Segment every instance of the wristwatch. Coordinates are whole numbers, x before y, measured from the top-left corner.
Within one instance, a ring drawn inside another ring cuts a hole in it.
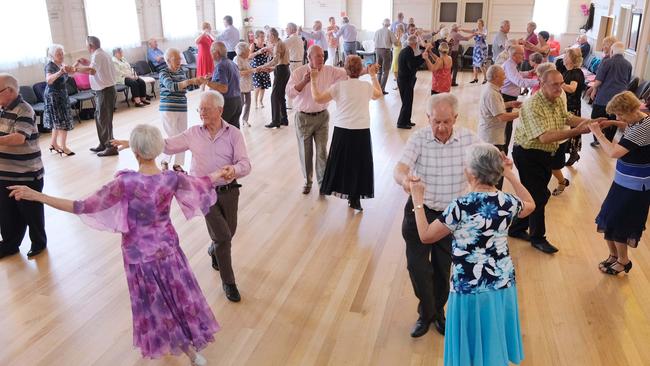
[[[419,209],[423,209],[423,205],[422,204],[414,206],[415,207],[411,210],[414,212]]]

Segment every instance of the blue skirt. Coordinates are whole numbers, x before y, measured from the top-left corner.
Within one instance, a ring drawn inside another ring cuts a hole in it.
[[[504,289],[474,294],[468,294],[450,293],[448,304],[445,337],[444,366],[506,366],[510,363],[519,364],[524,357],[519,318],[516,285]]]

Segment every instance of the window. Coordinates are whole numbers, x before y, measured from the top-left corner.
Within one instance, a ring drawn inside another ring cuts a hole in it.
[[[630,34],[628,40],[628,49],[635,51],[638,51],[638,44],[639,32],[641,25],[641,20],[642,14],[638,12],[632,14],[632,18],[630,30]]]
[[[113,0],[109,2],[104,0],[85,0],[85,8],[86,22],[88,29],[88,35],[96,36],[100,39],[102,48],[110,54],[113,47],[123,47],[138,46],[140,43],[140,34],[135,4],[135,0]],[[119,25],[116,26],[116,20],[119,20]]]
[[[241,9],[240,0],[215,0],[215,14],[216,18],[214,28],[219,31],[223,31],[225,27],[223,23],[223,19],[226,15],[230,15],[233,19],[233,26],[239,29],[243,26],[242,15]]]
[[[279,27],[278,31],[284,30],[288,22],[293,22],[299,26],[304,24],[304,0],[278,0],[278,20],[279,22],[278,27]]]
[[[465,3],[465,12],[464,23],[476,23],[478,19],[482,19],[483,9],[483,3]]]
[[[0,24],[0,35],[0,47],[3,51],[0,55],[0,68],[8,69],[17,67],[19,63],[23,65],[35,64],[43,61],[46,55],[46,48],[52,43],[49,19],[45,0],[22,0],[20,1],[5,1],[2,5],[3,18]]]
[[[440,17],[439,21],[447,23],[455,23],[457,19],[457,14],[458,2],[441,2],[440,5]]]
[[[199,28],[197,23],[196,0],[160,0],[163,32],[165,38],[174,39],[191,37],[197,35]]]
[[[391,6],[391,0],[362,0],[362,17],[361,26],[363,30],[374,31],[381,28],[382,26],[383,19],[391,19],[391,15],[392,11]]]
[[[544,1],[536,0],[534,4],[533,16],[533,20],[537,25],[536,32],[542,31],[546,31],[554,35],[558,35],[566,31],[568,7],[568,0],[555,0],[554,6],[549,6],[549,1]]]

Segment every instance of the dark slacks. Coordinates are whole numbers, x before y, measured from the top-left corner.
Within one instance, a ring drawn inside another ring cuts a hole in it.
[[[508,153],[508,146],[506,145],[493,145],[496,147],[502,152],[507,155]],[[501,190],[503,185],[504,177],[502,176],[498,182],[495,187],[500,190]]]
[[[327,49],[325,49],[323,50],[324,54],[324,62],[326,62],[328,58],[329,54],[328,56],[328,52]]]
[[[385,88],[388,78],[392,64],[392,50],[385,48],[375,48],[376,62],[380,67],[377,77],[380,82],[381,87],[384,92]]]
[[[608,115],[606,111],[606,106],[599,105],[593,104],[592,109],[591,118],[593,119],[598,118],[605,117],[610,120],[614,120],[616,119],[615,115]],[[612,141],[617,131],[617,127],[611,126],[602,130],[606,138],[610,141]],[[594,141],[597,141],[595,137],[594,136]]]
[[[397,82],[401,100],[402,104],[399,115],[397,123],[398,126],[408,126],[411,122],[412,112],[412,108],[414,93],[414,88],[417,78],[415,77],[402,77],[398,75]]]
[[[271,95],[272,119],[272,124],[279,124],[283,121],[288,121],[286,103],[286,94],[285,90],[290,76],[289,65],[276,65],[274,72],[274,76],[273,87]]]
[[[39,192],[42,192],[44,182],[42,178],[29,181],[12,181],[0,180],[0,232],[3,241],[2,248],[3,251],[13,251],[17,250],[23,239],[28,227],[31,244],[31,249],[38,249],[46,247],[47,243],[44,220],[44,207],[42,203],[24,200],[18,201],[9,197],[10,191],[6,188],[13,185],[24,185]]]
[[[552,167],[553,157],[551,153],[535,149],[525,149],[518,145],[513,146],[513,157],[514,163],[518,170],[521,183],[530,193],[535,203],[536,207],[534,211],[528,216],[524,218],[515,218],[509,230],[510,233],[517,233],[525,231],[529,228],[529,233],[532,243],[538,243],[546,241],[545,232],[545,207],[551,195],[547,187],[550,181],[552,174]]]
[[[459,55],[459,51],[451,51],[452,65],[452,84],[456,84],[457,82],[456,81],[458,72],[461,67]]]
[[[506,122],[505,133],[505,150],[502,150],[507,156],[512,136],[513,128],[513,120]],[[514,97],[506,94],[501,93],[504,100],[504,102],[516,101],[518,97]],[[507,107],[506,112],[512,112],[513,108],[508,108]]]
[[[234,51],[228,51],[227,54],[227,58],[231,60],[233,60],[236,55],[236,52]]]
[[[412,285],[416,296],[419,300],[418,311],[420,320],[431,321],[444,318],[444,307],[448,298],[450,286],[451,247],[452,237],[448,236],[433,244],[424,244],[419,240],[412,200],[409,198],[404,209],[404,216],[402,226],[402,235],[406,243],[406,250],[407,266]],[[428,223],[433,222],[442,212],[432,210],[424,208]]]
[[[110,142],[113,138],[113,116],[116,99],[116,90],[114,86],[111,86],[95,92],[95,115],[96,127],[100,146],[110,147]]]
[[[222,116],[223,119],[230,124],[240,129],[240,124],[239,122],[242,111],[242,99],[241,95],[234,97],[224,98],[224,104]]]
[[[146,84],[143,79],[139,78],[132,79],[130,78],[125,78],[125,82],[124,80],[126,86],[130,87],[132,97],[139,97],[143,98],[146,97]]]
[[[216,203],[210,209],[205,219],[210,237],[212,241],[210,252],[215,254],[219,267],[219,272],[223,283],[230,284],[235,284],[235,278],[232,266],[231,253],[231,243],[237,227],[237,217],[239,192],[239,188],[233,188],[229,190],[221,192],[217,191],[218,198]]]

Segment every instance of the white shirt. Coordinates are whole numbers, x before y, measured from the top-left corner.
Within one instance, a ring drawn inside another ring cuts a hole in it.
[[[228,52],[234,52],[236,46],[240,40],[240,34],[238,29],[231,25],[230,25],[219,35],[217,37],[217,41],[220,41],[224,43]]]
[[[304,43],[301,37],[297,34],[293,34],[293,35],[287,38],[284,43],[287,48],[289,52],[289,59],[290,63],[295,63],[300,62],[301,65],[304,59]]]
[[[366,129],[370,128],[370,124],[369,103],[373,94],[373,88],[370,83],[356,79],[347,79],[334,84],[330,91],[332,97],[336,104],[336,113],[333,119],[333,126],[348,129]]]
[[[493,84],[488,82],[482,89],[479,104],[479,113],[478,134],[479,138],[485,142],[496,145],[505,145],[505,134],[506,122],[499,121],[496,116],[506,112],[504,101],[499,88]]]
[[[379,48],[390,49],[392,48],[393,44],[397,42],[395,35],[391,32],[389,28],[383,27],[375,32],[374,37],[375,48]]]
[[[90,86],[92,90],[98,91],[115,85],[116,73],[111,56],[102,49],[100,47],[91,54],[90,67],[95,70],[95,75],[89,75]]]

